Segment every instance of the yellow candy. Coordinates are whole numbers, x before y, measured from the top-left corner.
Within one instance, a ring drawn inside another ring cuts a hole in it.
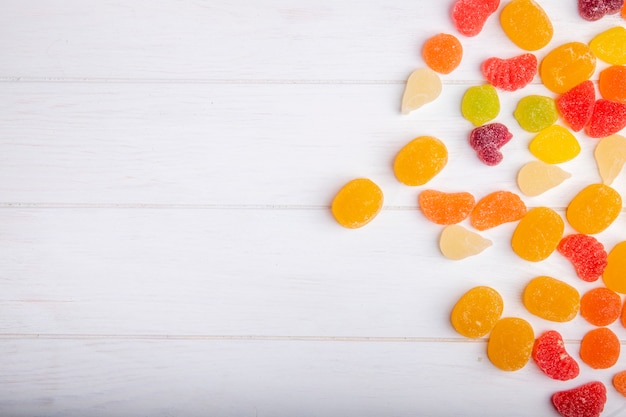
[[[499,293],[495,290],[486,286],[480,286],[471,289],[464,294],[456,303],[451,313],[451,322],[456,331],[463,336],[471,338],[478,338],[487,335],[492,329],[500,318],[503,310],[503,301]]]
[[[489,84],[478,86],[473,86],[467,89],[463,97],[461,106],[462,114],[465,118],[476,126],[480,126],[494,119],[499,114],[500,108],[500,104],[496,89]]]
[[[564,322],[572,320],[577,314],[580,308],[580,296],[577,290],[573,287],[559,280],[546,276],[542,276],[532,279],[527,285],[523,294],[523,303],[530,313],[547,320],[558,322]]]
[[[491,332],[487,347],[487,353],[490,360],[495,366],[504,371],[515,371],[524,367],[528,362],[530,358],[534,344],[534,332],[530,324],[526,321],[520,318],[507,317],[497,322]]]
[[[448,159],[448,152],[443,142],[436,138],[431,136],[421,136],[411,141],[400,150],[395,159],[394,166],[394,172],[398,180],[407,185],[414,186],[423,185],[441,171],[446,164]]]
[[[564,230],[564,223],[561,217],[552,209],[545,207],[539,207],[531,209],[519,223],[514,231],[511,242],[512,248],[517,255],[526,260],[536,262],[546,259],[556,248],[562,237]]]
[[[542,8],[535,2],[531,0],[513,0],[506,5],[503,9],[500,16],[500,22],[503,30],[510,40],[519,47],[528,51],[532,51],[540,49],[547,45],[552,38],[554,32],[552,24],[548,16]]]
[[[599,233],[606,229],[618,216],[622,208],[622,202],[620,194],[609,186],[604,184],[593,184],[586,187],[577,194],[571,201],[567,209],[566,216],[568,221],[572,227],[580,233],[587,234],[594,234]]]
[[[402,114],[407,114],[436,99],[440,94],[442,90],[442,83],[437,73],[429,68],[422,68],[416,70],[409,75],[402,98],[401,109]]]
[[[558,118],[558,114],[554,100],[550,97],[537,95],[531,95],[525,97],[520,100],[514,112],[514,116],[523,129],[530,132],[538,132],[554,124]]]
[[[620,25],[607,30],[599,34],[590,41],[590,47],[597,57],[598,58],[607,63],[614,65],[622,65],[626,64],[626,29]]]
[[[609,289],[622,294],[626,294],[626,241],[622,241],[615,246],[608,254],[608,263],[603,273],[602,277],[605,284]]]
[[[626,160],[626,138],[619,135],[611,135],[600,140],[595,148],[594,155],[599,172],[604,184],[610,185],[620,172],[621,171]]]
[[[534,137],[529,146],[530,152],[541,161],[551,164],[559,164],[571,160],[579,154],[581,149],[576,137],[567,129],[558,125],[554,125],[544,129]]]
[[[359,228],[365,225],[375,218],[381,209],[383,204],[383,194],[381,189],[375,183],[368,179],[364,178],[357,178],[344,185],[336,195],[332,203],[331,208],[332,213],[339,224],[347,228]]]
[[[553,92],[562,94],[584,81],[588,80],[595,71],[596,63],[596,59],[595,55],[588,45],[578,42],[570,42],[557,47],[546,55],[540,66],[540,75],[545,86]]]
[[[517,177],[517,183],[519,188],[522,193],[528,196],[537,196],[557,186],[567,179],[572,175],[557,166],[540,161],[533,161],[524,165],[519,171]]]
[[[439,246],[442,253],[446,258],[453,260],[459,260],[471,256],[477,255],[492,245],[491,241],[459,225],[448,225],[442,231],[439,242]]]

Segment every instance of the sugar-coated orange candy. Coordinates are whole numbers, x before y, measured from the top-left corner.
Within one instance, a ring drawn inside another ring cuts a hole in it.
[[[622,396],[626,397],[626,371],[621,371],[614,375],[614,376],[612,380],[612,383],[617,392],[621,394]],[[626,10],[626,5],[625,8]]]
[[[583,234],[593,234],[600,233],[613,223],[618,216],[622,208],[622,200],[620,194],[608,185],[602,184],[591,184],[583,189],[573,198],[568,206],[566,213],[567,220],[574,229]]]
[[[492,330],[496,323],[500,319],[503,309],[503,301],[501,296],[495,289],[485,286],[480,286],[471,289],[461,296],[453,308],[451,315],[451,322],[455,330],[460,334],[466,337],[473,338],[477,338],[485,336]]]
[[[448,152],[444,143],[440,140],[431,136],[421,136],[414,139],[402,148],[398,153],[394,162],[394,172],[398,180],[407,185],[414,186],[423,185],[429,181],[442,170],[447,163],[448,159]]]
[[[537,262],[545,259],[553,253],[561,239],[564,231],[564,223],[560,215],[550,208],[544,207],[537,207],[530,210],[521,220],[514,231],[511,242],[512,248],[515,253],[523,259],[534,262]]]
[[[418,197],[418,202],[421,210],[426,218],[435,223],[443,225],[448,225],[458,223],[468,217],[475,204],[475,200],[473,195],[467,192],[447,193],[434,190],[423,190]]]
[[[470,220],[473,227],[479,230],[486,230],[495,227],[504,223],[520,220],[527,212],[526,206],[517,194],[507,191],[496,191],[480,199],[470,214]]]
[[[525,320],[520,318],[507,317],[499,320],[495,325],[491,332],[487,347],[487,354],[491,362],[500,369],[506,371],[515,371],[524,367],[529,362],[534,344],[534,332],[531,325]]]
[[[598,85],[601,96],[606,99],[622,103],[626,103],[626,66],[611,66],[600,72]]]
[[[439,73],[444,74],[448,74],[458,67],[462,59],[463,49],[459,40],[454,36],[450,34],[440,33],[426,40],[422,48],[422,56],[427,66]]]
[[[586,364],[595,369],[606,369],[612,367],[618,360],[621,346],[618,338],[613,331],[606,327],[601,327],[590,331],[585,335],[581,341],[580,348],[580,357]]]
[[[381,209],[383,204],[383,194],[378,185],[366,178],[358,178],[352,180],[343,186],[334,198],[331,208],[332,213],[339,224],[347,228],[359,228],[365,225],[374,219]]]
[[[614,246],[614,248],[608,253],[607,263],[602,276],[603,281],[606,286],[614,291],[622,294],[626,294],[626,241],[623,241]],[[626,322],[623,323],[626,327]]]
[[[590,324],[601,327],[609,325],[617,320],[620,316],[622,303],[619,295],[610,289],[603,287],[599,287],[590,290],[581,297],[580,304],[580,310],[581,316],[587,320]]]
[[[552,38],[554,32],[552,24],[548,16],[538,3],[532,0],[513,0],[504,7],[500,15],[500,22],[503,30],[512,42],[521,48],[528,51],[532,51],[540,49],[547,45]]]
[[[557,322],[566,322],[572,320],[577,314],[580,308],[580,296],[578,292],[575,288],[564,282],[548,276],[541,276],[533,279],[526,285],[523,295],[523,302],[528,311],[533,314],[544,319]]]
[[[590,47],[585,44],[578,42],[571,42],[562,45],[554,49],[545,56],[540,66],[540,75],[545,86],[552,91],[556,93],[564,93],[581,83],[589,79],[594,72],[596,67],[596,58]]]

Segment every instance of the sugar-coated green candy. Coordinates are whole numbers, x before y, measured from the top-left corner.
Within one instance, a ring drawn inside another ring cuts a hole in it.
[[[478,86],[473,86],[467,89],[463,97],[461,105],[462,115],[465,118],[476,126],[480,126],[494,119],[498,116],[500,109],[500,104],[496,89],[489,84]]]
[[[530,95],[522,98],[519,102],[514,112],[514,116],[523,129],[530,132],[538,132],[552,125],[557,121],[558,117],[555,101],[550,97],[538,95]]]

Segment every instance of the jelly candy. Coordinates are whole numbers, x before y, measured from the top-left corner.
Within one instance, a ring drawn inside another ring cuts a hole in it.
[[[620,341],[613,331],[606,327],[602,327],[591,330],[584,335],[581,341],[579,354],[582,361],[594,369],[606,369],[612,367],[618,360],[620,352]]]
[[[519,196],[509,191],[496,191],[482,198],[475,206],[470,215],[470,221],[473,227],[479,230],[486,230],[505,223],[519,220],[526,214],[527,210],[526,206]]]
[[[540,75],[545,86],[550,90],[556,93],[564,93],[581,83],[589,79],[595,70],[596,64],[596,58],[590,47],[585,44],[578,42],[570,42],[557,47],[548,53],[544,58],[540,67]]]
[[[451,322],[455,330],[460,334],[466,337],[473,338],[477,338],[485,336],[492,330],[496,323],[500,319],[503,309],[503,301],[500,295],[495,289],[485,286],[480,286],[471,289],[461,296],[453,308],[451,314]]]
[[[422,48],[422,56],[428,67],[437,72],[443,74],[448,74],[458,67],[462,59],[463,51],[462,45],[456,37],[450,34],[440,33],[426,40]]]
[[[496,89],[489,84],[478,86],[473,86],[467,89],[463,97],[461,105],[462,114],[465,118],[476,126],[480,126],[494,119],[499,114],[500,108],[500,104]]]
[[[591,117],[595,101],[595,89],[592,81],[586,80],[572,88],[568,91],[556,99],[556,105],[560,114],[573,131],[580,131],[588,122]]]
[[[602,184],[591,184],[580,191],[571,201],[568,206],[566,213],[567,219],[572,227],[580,233],[587,234],[594,234],[599,233],[606,229],[618,216],[622,208],[622,202],[620,194],[609,186]]]
[[[537,207],[532,209],[521,219],[513,233],[511,243],[513,251],[523,259],[534,262],[536,262],[546,259],[556,248],[563,235],[564,227],[564,223],[561,217],[552,209],[545,207]]]
[[[532,54],[528,53],[506,59],[503,59],[495,57],[489,58],[482,63],[481,70],[488,82],[495,87],[507,91],[514,91],[522,88],[531,82],[537,73],[537,58]]]
[[[530,132],[538,132],[554,124],[558,118],[555,102],[552,98],[546,96],[534,95],[524,97],[520,100],[514,112],[514,116],[523,129]]]
[[[594,381],[568,390],[562,391],[555,393],[552,397],[552,402],[559,414],[564,417],[599,417],[604,408],[607,399],[606,392],[606,388],[602,382]]]
[[[487,346],[487,354],[491,362],[500,369],[506,371],[515,371],[524,367],[529,362],[534,344],[534,333],[532,327],[528,322],[520,318],[507,317],[499,320],[492,329]]]
[[[618,132],[626,126],[626,104],[603,99],[598,99],[594,105],[591,117],[589,123],[586,127],[585,132],[588,136],[595,138],[600,138],[612,135]]]
[[[497,10],[499,6],[500,0],[457,0],[452,9],[452,19],[455,26],[459,32],[465,36],[471,37],[479,34],[489,16]]]
[[[448,152],[444,143],[435,137],[429,136],[421,136],[416,138],[403,147],[398,153],[394,162],[394,172],[398,180],[404,184],[412,186],[423,185],[431,179],[441,171],[447,163],[448,157]]]
[[[624,2],[623,0],[578,0],[578,11],[580,16],[584,19],[590,21],[595,21],[600,19],[607,14],[614,14],[619,12]]]
[[[578,276],[583,280],[589,282],[593,282],[599,279],[602,275],[607,263],[607,254],[602,243],[598,241],[595,237],[583,234],[571,234],[562,238],[556,249],[572,263]]]
[[[621,294],[626,294],[626,241],[624,241],[619,243],[609,252],[607,265],[602,276],[604,284],[610,289]]]
[[[622,103],[626,103],[626,66],[611,66],[600,72],[598,85],[601,96],[605,99]]]
[[[512,135],[506,126],[500,123],[491,123],[476,128],[471,131],[469,141],[471,147],[477,151],[478,158],[487,165],[492,166],[499,164],[502,160],[503,156],[499,149],[511,140]]]
[[[580,371],[579,366],[575,359],[566,351],[564,342],[562,336],[557,331],[549,330],[540,335],[535,341],[532,353],[532,357],[543,373],[553,379],[563,381],[569,380],[577,377]]]
[[[439,246],[442,253],[446,258],[453,260],[458,260],[479,254],[492,245],[491,241],[482,237],[476,233],[470,231],[459,225],[452,224],[445,227],[440,235]]]
[[[620,317],[621,309],[621,299],[619,295],[610,289],[603,287],[599,287],[590,290],[581,297],[580,304],[580,310],[581,316],[587,320],[592,325],[601,327],[610,325]]]
[[[575,288],[564,282],[548,276],[540,276],[531,280],[525,288],[523,295],[523,302],[528,311],[533,314],[544,319],[557,322],[566,322],[572,320],[578,313],[580,306],[580,296],[578,292]]]
[[[571,177],[571,175],[557,166],[540,161],[533,161],[526,164],[518,171],[517,180],[517,184],[521,192],[528,196],[537,196],[561,184],[562,182]]]
[[[625,19],[626,19],[626,3],[625,3],[621,10],[621,14],[620,12],[622,18]]]
[[[428,68],[422,68],[416,70],[410,74],[406,84],[402,99],[401,110],[402,114],[407,114],[436,99],[440,94],[442,90],[442,84],[440,79],[436,72]]]
[[[616,26],[599,34],[590,41],[590,47],[598,59],[613,65],[622,65],[626,64],[626,29],[620,26]]]
[[[513,0],[506,5],[503,9],[500,16],[500,22],[503,30],[510,40],[519,47],[528,51],[532,51],[540,49],[547,45],[552,38],[554,32],[552,24],[548,16],[542,8],[534,0]]]
[[[614,375],[613,380],[612,378],[612,383],[617,392],[626,397],[626,371],[621,371]]]
[[[447,193],[434,190],[423,190],[418,197],[418,202],[421,210],[425,217],[431,221],[438,224],[447,225],[458,223],[468,217],[475,204],[475,200],[473,195],[467,192]]]
[[[366,178],[358,178],[350,181],[341,188],[334,198],[331,207],[332,214],[340,225],[352,229],[362,227],[374,219],[381,209],[383,204],[383,194],[381,189],[373,182]]]
[[[621,171],[626,160],[626,137],[618,135],[611,135],[600,140],[596,146],[594,154],[599,173],[605,185],[610,185],[620,172]]]
[[[529,145],[530,152],[541,161],[552,164],[559,164],[571,160],[579,154],[581,149],[576,137],[567,129],[558,125],[554,125],[544,129],[533,138]]]

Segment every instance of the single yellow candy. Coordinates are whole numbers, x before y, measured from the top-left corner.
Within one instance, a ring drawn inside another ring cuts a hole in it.
[[[492,241],[483,237],[478,234],[467,229],[459,225],[453,224],[445,227],[440,235],[439,246],[442,253],[446,258],[453,260],[458,260],[479,254],[492,245]]]
[[[557,121],[558,117],[555,101],[550,97],[538,95],[531,95],[523,98],[518,102],[514,115],[520,126],[525,130],[531,132],[538,132],[552,125]]]
[[[491,332],[487,347],[487,354],[491,362],[500,369],[506,371],[515,371],[523,368],[528,362],[530,358],[534,344],[534,332],[531,325],[525,320],[520,318],[507,317],[498,321]]]
[[[444,143],[438,139],[431,136],[421,136],[416,138],[403,147],[398,153],[394,162],[394,172],[398,180],[406,185],[415,186],[422,185],[430,180],[443,169],[447,163],[448,157],[448,152]]]
[[[540,66],[540,75],[545,86],[551,91],[561,94],[566,92],[584,81],[588,80],[594,72],[596,67],[596,57],[590,47],[585,44],[578,42],[571,42],[562,45],[554,49],[545,56]]]
[[[558,125],[554,125],[544,129],[535,136],[529,145],[530,152],[541,161],[552,164],[559,164],[571,160],[579,154],[581,149],[576,137],[567,129]]]
[[[591,49],[600,60],[613,65],[622,65],[626,64],[626,28],[620,26],[616,26],[601,33],[592,39],[589,45]]]
[[[604,283],[609,289],[622,294],[626,294],[626,241],[622,241],[615,246],[608,254],[608,262],[605,268],[602,276]]]
[[[524,165],[519,171],[517,177],[517,183],[519,188],[522,193],[528,196],[537,196],[561,184],[562,182],[571,177],[572,175],[555,165],[549,164],[542,161],[533,161]]]
[[[527,284],[523,294],[523,302],[528,311],[533,314],[544,319],[557,322],[564,322],[572,320],[577,314],[580,308],[580,296],[578,292],[575,288],[564,282],[548,276],[541,276],[533,279]]]
[[[366,178],[358,178],[350,181],[342,187],[333,200],[331,207],[332,214],[340,225],[353,229],[362,227],[374,219],[381,209],[383,205],[383,194],[378,185]]]
[[[593,234],[600,233],[613,223],[621,211],[622,207],[622,200],[620,194],[615,190],[609,186],[604,184],[591,184],[579,192],[571,201],[567,208],[566,215],[568,221],[572,227],[580,233],[587,234]]]
[[[487,335],[492,329],[500,318],[503,310],[503,301],[501,296],[495,289],[485,286],[481,286],[470,289],[456,303],[451,313],[451,322],[455,330],[460,334],[466,337],[473,338],[478,338]]]
[[[610,136],[605,137],[600,140],[595,148],[594,155],[598,169],[600,175],[604,184],[610,185],[620,172],[622,169],[626,160],[626,137],[615,134]]]
[[[561,217],[552,209],[545,207],[537,207],[530,210],[520,221],[514,231],[511,242],[512,248],[515,253],[523,259],[534,262],[536,262],[546,259],[555,250],[563,235],[564,229],[564,223]]]
[[[467,89],[463,97],[461,106],[462,114],[465,118],[476,126],[480,126],[496,118],[500,111],[500,103],[496,89],[490,84],[478,86],[473,86]]]
[[[434,71],[428,68],[422,68],[416,70],[411,73],[406,83],[405,89],[402,97],[401,110],[402,114],[407,114],[436,99],[440,94],[442,90],[442,84],[439,75]]]
[[[548,44],[552,38],[554,33],[553,26],[547,14],[537,3],[532,0],[513,0],[506,5],[502,10],[500,17],[500,22],[503,30],[512,42],[522,49],[529,51],[534,51],[542,48]]]

